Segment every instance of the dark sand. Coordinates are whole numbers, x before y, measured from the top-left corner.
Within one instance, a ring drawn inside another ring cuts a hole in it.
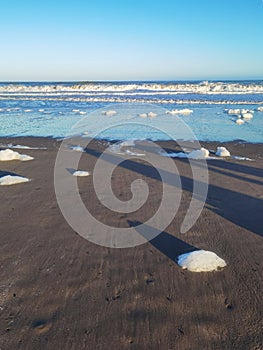
[[[197,350],[219,349],[256,350],[263,349],[262,328],[262,295],[263,173],[263,145],[255,145],[233,142],[226,145],[233,155],[249,156],[255,161],[217,160],[209,161],[209,191],[205,207],[198,221],[189,232],[180,235],[179,228],[190,198],[189,183],[191,173],[187,160],[176,159],[176,163],[183,178],[184,196],[179,210],[174,220],[160,236],[141,246],[124,249],[111,249],[95,245],[76,234],[65,221],[57,205],[53,182],[53,167],[60,143],[51,139],[21,138],[8,140],[0,138],[0,143],[12,142],[27,145],[47,146],[49,150],[17,150],[33,156],[35,160],[28,162],[0,162],[1,175],[12,173],[31,178],[32,182],[10,186],[0,186],[1,197],[0,212],[1,225],[0,230],[0,350],[24,349],[79,350],[160,349]],[[117,168],[113,178],[113,188],[117,196],[124,200],[130,198],[129,185],[135,178],[142,177],[149,182],[151,200],[146,203],[141,211],[132,214],[114,215],[99,203],[92,188],[92,177],[78,179],[79,187],[83,200],[96,217],[102,221],[120,227],[126,227],[134,222],[144,222],[158,207],[160,200],[160,181],[154,176],[143,174],[143,166],[132,167]],[[205,273],[194,273],[180,268],[175,261],[176,256],[196,248],[214,251],[228,263],[227,267],[220,271]],[[91,152],[82,155],[80,168],[92,171],[97,152]],[[95,142],[92,146],[98,153],[104,146]],[[210,149],[216,149],[216,143],[202,144]],[[174,149],[173,143],[163,143],[167,148]]]

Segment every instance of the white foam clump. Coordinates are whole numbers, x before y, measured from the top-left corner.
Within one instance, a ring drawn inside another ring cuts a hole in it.
[[[240,118],[242,117],[238,118],[235,122],[236,124],[241,125],[245,123],[246,122],[242,119]]]
[[[242,118],[246,120],[249,120],[253,118],[253,114],[251,113],[245,112],[247,113],[243,113],[242,116]]]
[[[191,151],[188,155],[188,158],[195,159],[205,159],[209,157],[209,151],[206,149],[202,147],[200,150],[195,150]]]
[[[28,178],[17,176],[7,175],[0,178],[0,185],[3,186],[11,185],[15,184],[22,183],[30,181]]]
[[[188,115],[194,112],[192,111],[194,110],[188,109],[183,109],[179,110],[175,109],[176,110],[167,111],[166,114],[173,114],[171,115],[176,114]]]
[[[110,110],[103,112],[103,114],[108,116],[112,116],[117,114],[117,112],[113,110]]]
[[[202,147],[200,150],[194,150],[189,153],[180,152],[170,153],[161,153],[161,155],[173,158],[186,158],[198,160],[204,159],[208,159],[209,157],[209,150],[206,149]]]
[[[216,155],[220,157],[230,157],[231,155],[229,151],[224,147],[217,147]]]
[[[77,170],[79,171],[75,171],[73,174],[73,176],[84,177],[84,176],[88,176],[91,174],[87,171],[83,171]]]
[[[209,251],[201,250],[197,250],[199,251],[194,251],[189,253],[183,254],[178,257],[178,264],[184,269],[188,269],[189,271],[196,272],[206,272],[218,270],[218,268],[222,268],[226,266],[226,262],[221,258],[213,252]]]
[[[257,111],[262,112],[263,112],[263,105],[262,107],[258,107],[257,110]]]
[[[128,149],[124,150],[123,151],[123,147],[135,147],[135,140],[127,140],[123,141],[120,141],[110,145],[109,148],[109,149],[112,153],[119,154],[129,155],[138,156],[145,156],[145,154],[144,153],[140,153],[134,152]]]
[[[17,144],[18,145],[14,145],[10,143],[8,144],[7,145],[8,148],[17,149],[26,149],[33,150],[48,149],[45,147],[33,147]]]
[[[235,115],[247,113],[253,113],[253,111],[252,110],[244,109],[226,109],[225,111],[229,114],[233,114]]]
[[[150,113],[142,113],[138,115],[142,118],[148,118],[146,117],[151,118],[155,117],[159,114],[153,112],[148,112]]]
[[[71,150],[79,152],[84,152],[85,151],[83,147],[81,146],[74,146],[70,147],[71,149]]]
[[[151,112],[149,112],[147,116],[149,117],[147,118],[152,118],[157,116],[157,113]]]
[[[21,154],[17,152],[10,149],[6,149],[1,151],[0,152],[0,161],[8,161],[15,160],[26,161],[33,160],[34,158],[30,156],[25,154]]]

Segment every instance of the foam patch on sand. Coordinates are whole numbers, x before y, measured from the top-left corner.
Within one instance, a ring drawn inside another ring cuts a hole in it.
[[[202,250],[197,250],[199,251],[194,251],[189,253],[183,254],[178,257],[178,264],[184,269],[188,269],[189,271],[196,272],[206,272],[213,271],[217,270],[226,266],[226,262],[221,258],[214,253],[214,252]]]
[[[139,156],[145,156],[145,154],[143,153],[139,153],[129,149],[122,149],[125,147],[135,148],[135,140],[127,140],[125,141],[120,141],[110,145],[109,148],[110,152],[117,154],[129,155],[141,157]]]
[[[44,149],[48,149],[45,147],[33,147],[22,145],[16,144],[18,145],[14,145],[10,143],[11,144],[7,144],[5,147],[12,149],[28,149],[33,150]]]
[[[230,157],[231,155],[229,151],[224,147],[217,147],[216,155],[220,157]]]
[[[84,148],[81,146],[71,146],[70,149],[74,151],[81,152],[85,152]]]
[[[182,110],[174,109],[176,110],[167,111],[166,114],[170,114],[174,115],[179,114],[184,115],[188,115],[194,112],[192,111],[194,110],[188,109],[180,109]]]
[[[199,149],[201,150],[194,150],[189,153],[179,152],[172,153],[168,153],[164,152],[160,153],[162,156],[165,156],[173,158],[185,158],[198,160],[203,159],[211,159],[211,157],[209,157],[209,152],[207,149],[203,148]]]
[[[0,161],[8,161],[15,160],[26,161],[33,160],[34,158],[30,156],[25,154],[21,154],[17,152],[10,149],[8,149],[0,151]]]
[[[232,159],[241,160],[250,161],[254,161],[252,159],[247,157],[241,156],[231,156]]]
[[[0,185],[2,186],[6,186],[21,183],[27,182],[31,181],[27,178],[18,176],[7,175],[0,178]]]
[[[77,172],[76,170],[73,174],[73,176],[83,177],[88,176],[91,174],[87,171],[83,171],[79,170]]]

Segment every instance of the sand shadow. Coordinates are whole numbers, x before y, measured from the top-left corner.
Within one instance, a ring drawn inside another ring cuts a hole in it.
[[[149,241],[152,245],[162,253],[172,260],[172,261],[176,263],[179,256],[183,254],[199,250],[199,249],[195,247],[164,231],[160,233],[158,230],[145,224],[138,221],[132,221],[128,220],[129,227],[134,227],[136,231],[146,238],[140,226],[142,224],[147,227],[147,232],[151,232],[152,235],[157,235],[155,238]]]
[[[262,224],[263,200],[243,193],[221,187],[213,184],[209,184],[206,202],[208,209],[230,221],[237,225],[261,236],[263,235]],[[104,160],[118,166],[156,180],[162,181],[158,171],[148,164],[139,163],[129,158],[120,163],[119,162],[120,158],[116,155],[112,154],[104,154]],[[262,176],[262,172],[261,169],[250,167],[246,165],[238,164],[238,167],[236,171],[252,175]],[[182,190],[192,193],[193,189],[193,179],[189,177],[180,175]],[[236,169],[235,167],[236,163],[228,165],[228,162],[218,161],[217,167],[224,168],[227,166],[231,169]],[[99,151],[86,148],[85,152],[94,157],[99,158],[101,154]],[[175,174],[167,173],[166,179],[172,179]],[[205,185],[202,181],[196,181],[200,188]],[[196,161],[193,162],[197,166],[204,166]],[[212,171],[211,167],[208,163],[208,168]],[[179,159],[179,161],[186,161],[188,160]],[[169,184],[174,186],[174,181]],[[227,175],[231,177],[231,173]],[[248,182],[247,178],[244,179]]]

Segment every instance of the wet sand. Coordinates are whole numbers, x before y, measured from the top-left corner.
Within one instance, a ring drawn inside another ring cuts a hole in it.
[[[144,245],[123,249],[115,249],[98,246],[80,237],[66,222],[57,205],[54,189],[53,168],[60,142],[46,138],[21,138],[9,139],[1,138],[0,144],[14,143],[30,146],[48,147],[46,150],[16,150],[35,157],[34,161],[25,162],[13,161],[0,163],[0,176],[10,173],[31,178],[31,182],[9,186],[1,186],[0,227],[0,349],[103,350],[133,349],[194,350],[199,349],[258,350],[263,348],[262,325],[262,279],[263,263],[262,259],[263,209],[263,146],[237,142],[224,144],[232,154],[249,157],[254,161],[220,160],[208,160],[209,176],[209,190],[204,210],[196,223],[189,232],[181,235],[179,228],[191,197],[191,171],[187,160],[174,159],[182,177],[183,195],[179,210],[175,218],[162,234]],[[144,221],[154,213],[160,203],[161,185],[153,170],[144,174],[144,166],[135,167],[134,161],[126,162],[127,166],[117,168],[112,181],[113,189],[117,197],[123,200],[131,199],[130,184],[135,178],[142,178],[148,182],[150,191],[149,199],[140,211],[130,214],[114,214],[100,204],[93,190],[92,177],[78,179],[80,193],[84,202],[93,215],[103,222],[118,227],[124,227]],[[212,250],[228,263],[223,270],[207,273],[194,273],[180,268],[176,262],[176,256],[196,249]],[[104,144],[94,141],[90,146],[90,150],[82,155],[79,169],[92,171],[98,155],[104,149]],[[173,150],[177,147],[171,142],[161,142],[162,147]],[[201,143],[208,149],[216,149],[217,143]]]

